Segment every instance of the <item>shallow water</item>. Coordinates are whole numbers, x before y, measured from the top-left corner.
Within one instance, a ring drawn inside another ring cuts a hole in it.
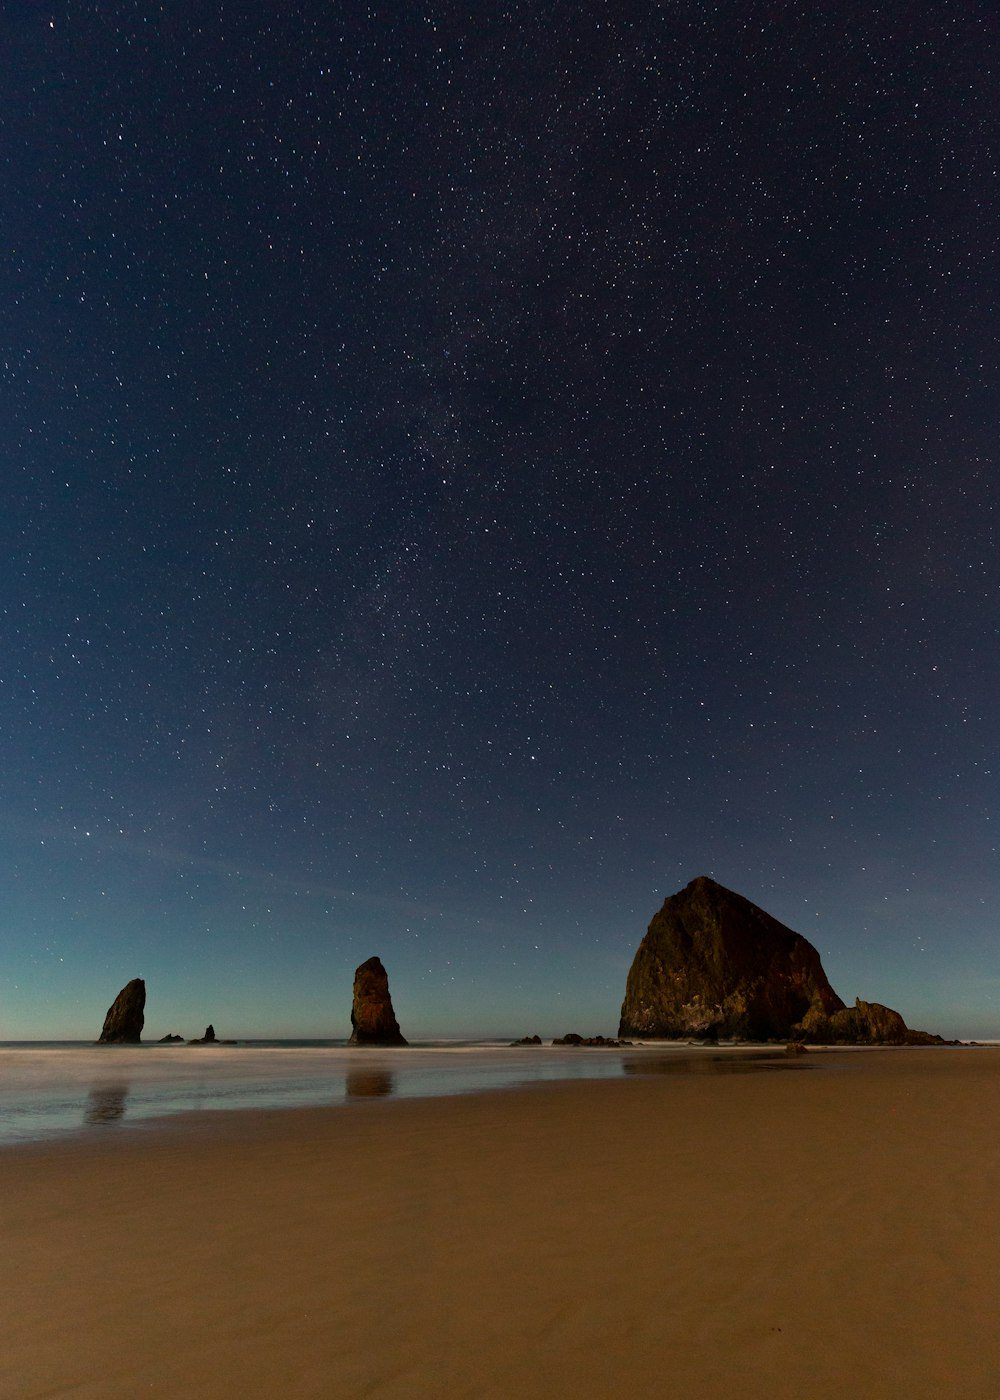
[[[347,1048],[342,1042],[270,1043],[229,1046],[101,1046],[74,1044],[0,1044],[0,1145],[41,1140],[73,1133],[105,1132],[180,1113],[234,1109],[272,1109],[343,1104],[387,1097],[425,1097],[471,1093],[553,1080],[611,1078],[637,1074],[741,1072],[805,1067],[774,1049],[713,1049],[684,1046],[648,1046],[631,1049],[532,1047],[464,1043],[417,1045],[404,1049]]]

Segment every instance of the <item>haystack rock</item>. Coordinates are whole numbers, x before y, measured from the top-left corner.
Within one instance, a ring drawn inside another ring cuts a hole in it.
[[[858,1002],[848,1009],[829,983],[814,945],[747,900],[706,877],[698,877],[680,892],[668,898],[653,919],[637,951],[628,976],[618,1035],[636,1037],[765,1040],[914,1044],[942,1043],[939,1037],[908,1030],[900,1014],[874,1003]]]
[[[119,993],[107,1012],[98,1044],[139,1044],[144,1023],[145,987],[144,980],[137,978],[130,981]]]
[[[378,957],[372,957],[358,967],[355,974],[351,1018],[352,1030],[349,1045],[404,1046],[408,1044],[402,1035],[393,1010],[386,971]]]

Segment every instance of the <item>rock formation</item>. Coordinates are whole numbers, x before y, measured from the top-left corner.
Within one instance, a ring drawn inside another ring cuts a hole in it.
[[[213,1024],[209,1024],[203,1037],[190,1040],[186,1044],[191,1045],[232,1046],[239,1043],[234,1040],[219,1040],[216,1035]]]
[[[553,1039],[552,1046],[594,1047],[615,1048],[630,1046],[632,1042],[625,1040],[609,1038],[599,1035],[592,1037],[584,1037],[576,1033],[567,1033],[565,1036]]]
[[[131,980],[119,993],[107,1012],[98,1044],[139,1044],[144,1023],[145,983],[141,978]]]
[[[160,1038],[159,1043],[163,1044],[170,1043],[183,1043],[183,1038],[181,1035],[173,1033],[168,1033],[168,1034]]]
[[[869,1003],[857,998],[854,1007],[845,1008],[828,1017],[812,1011],[805,1016],[798,1029],[799,1033],[810,1040],[821,1042],[843,1042],[859,1044],[931,1045],[948,1043],[942,1037],[907,1027],[900,1013],[877,1003]]]
[[[349,1045],[405,1046],[407,1042],[402,1035],[393,1010],[386,971],[378,957],[372,957],[358,967],[355,974],[351,1016],[352,1032]]]
[[[511,1048],[522,1046],[542,1046],[542,1039],[537,1035],[529,1035],[510,1043]]]
[[[913,1044],[943,1043],[940,1038],[909,1030],[897,1011],[861,1000],[848,1009],[829,983],[814,945],[744,898],[706,877],[698,877],[680,892],[668,898],[652,920],[636,954],[628,975],[619,1036],[716,1040],[720,1037],[748,1040]]]

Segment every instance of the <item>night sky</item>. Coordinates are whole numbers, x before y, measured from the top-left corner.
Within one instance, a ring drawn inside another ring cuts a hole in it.
[[[1000,1036],[997,471],[998,31],[993,5],[721,3],[372,4],[13,1],[0,30],[0,370],[0,1038],[95,1037],[114,993],[133,975],[147,979],[147,1034],[347,1035],[354,966],[375,952],[385,961],[403,1033],[417,1037],[615,1031],[629,961],[659,903],[698,874],[711,874],[814,941],[839,994],[888,1002],[914,1025],[948,1034]]]

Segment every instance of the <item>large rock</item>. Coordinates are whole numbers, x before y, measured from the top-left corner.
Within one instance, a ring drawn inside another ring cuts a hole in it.
[[[352,1030],[349,1045],[405,1046],[407,1042],[402,1035],[393,1010],[386,971],[378,957],[372,957],[358,967],[355,974],[351,1018]]]
[[[775,1040],[829,1043],[941,1044],[941,1038],[907,1028],[900,1014],[879,1004],[860,1001],[849,1009],[830,985],[814,945],[747,900],[706,877],[698,877],[680,892],[668,898],[650,924],[628,974],[619,1034],[651,1038]]]
[[[668,898],[651,923],[630,967],[618,1035],[675,1038],[802,1039],[792,1031],[810,1011],[829,1016],[845,1007],[825,976],[817,950],[806,940],[739,895],[704,877],[698,877],[680,892]]]
[[[119,993],[107,1012],[98,1044],[139,1044],[144,1023],[145,987],[144,980],[137,978],[130,981]]]

